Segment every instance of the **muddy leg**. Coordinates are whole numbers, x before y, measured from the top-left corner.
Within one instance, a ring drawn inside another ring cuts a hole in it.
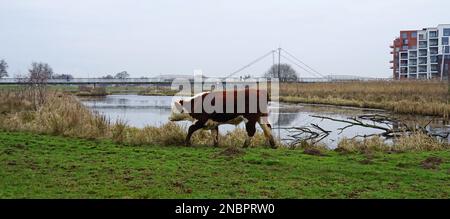
[[[187,136],[186,137],[185,144],[186,146],[190,146],[191,144],[190,139],[193,133],[198,130],[202,128],[203,128],[205,122],[198,121],[196,122],[192,125],[189,127]]]
[[[270,145],[272,148],[276,148],[277,147],[273,136],[271,132],[271,126],[267,121],[267,123],[260,121],[258,122],[264,133],[265,137],[268,141]]]
[[[254,135],[256,131],[256,126],[255,128],[256,122],[254,121],[248,121],[246,124],[246,129],[248,137],[246,139],[243,147],[246,148],[250,145],[251,141],[251,139]]]
[[[219,143],[219,128],[220,127],[216,126],[211,130],[212,135],[214,139],[214,147],[217,147]]]

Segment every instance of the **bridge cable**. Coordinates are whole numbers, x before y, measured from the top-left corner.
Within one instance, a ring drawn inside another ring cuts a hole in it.
[[[246,65],[242,67],[225,77],[226,78],[228,78],[246,69],[256,63],[260,61],[268,56],[273,54],[274,50],[271,50],[271,51],[258,58]]]
[[[294,59],[308,68],[312,71],[316,73],[316,74],[321,76],[321,77],[325,78],[327,76],[325,76],[316,70],[305,63],[299,59],[295,56],[293,55],[289,52],[282,48],[283,51],[288,55]]]
[[[311,75],[321,78],[324,76],[322,75],[320,75],[314,72],[312,72],[304,67],[300,65],[291,59],[283,55],[280,55],[284,58],[289,61],[293,64],[300,68]]]

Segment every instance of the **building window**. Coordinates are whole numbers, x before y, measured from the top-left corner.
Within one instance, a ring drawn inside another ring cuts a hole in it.
[[[444,53],[448,54],[449,52],[450,54],[450,46],[444,46]]]
[[[447,37],[442,37],[442,45],[449,45],[449,38]]]
[[[412,32],[411,34],[411,38],[417,38],[417,32]]]
[[[401,38],[403,39],[407,39],[408,38],[408,34],[405,32],[401,34]]]
[[[425,57],[421,58],[419,58],[419,65],[422,65],[427,64],[427,58]]]
[[[426,40],[425,34],[419,34],[419,40]]]
[[[431,63],[437,63],[438,61],[438,60],[437,56],[430,56],[430,59]]]
[[[438,39],[433,39],[431,40],[430,41],[430,46],[438,46]]]
[[[426,48],[428,44],[427,45],[427,41],[420,41],[419,43],[419,47],[422,48]]]
[[[407,46],[402,46],[402,50],[408,50],[409,47]]]
[[[429,34],[429,36],[434,38],[437,37],[438,33],[437,35],[437,31],[430,31]]]
[[[443,31],[443,35],[446,36],[450,36],[450,28],[444,28]]]
[[[430,53],[431,55],[435,55],[438,54],[438,50],[437,47],[432,47],[434,48],[430,48]]]
[[[420,49],[419,52],[419,56],[427,56],[427,50],[425,49]]]

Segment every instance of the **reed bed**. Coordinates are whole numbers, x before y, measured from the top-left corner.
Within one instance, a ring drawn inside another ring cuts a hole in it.
[[[325,83],[290,83],[280,85],[280,101],[298,103],[325,104],[369,108],[373,108],[389,110],[397,113],[408,114],[418,114],[423,115],[449,117],[450,110],[449,97],[449,87],[448,83],[436,81],[379,81],[374,82],[347,82]]]
[[[418,132],[410,135],[399,137],[393,140],[393,144],[387,144],[382,138],[377,136],[369,138],[361,139],[347,139],[345,138],[340,141],[336,150],[341,152],[354,153],[381,152],[408,152],[429,151],[450,150],[450,145],[442,142],[440,142],[436,139],[425,134]]]

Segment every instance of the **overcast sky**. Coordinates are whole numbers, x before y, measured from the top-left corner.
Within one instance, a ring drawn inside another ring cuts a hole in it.
[[[8,61],[10,76],[26,72],[32,60],[50,63],[56,73],[69,73],[77,77],[94,77],[126,70],[134,77],[155,76],[162,74],[192,74],[195,69],[202,69],[206,75],[221,76],[228,74],[280,45],[324,75],[355,75],[377,77],[391,77],[389,46],[402,29],[413,29],[436,26],[440,23],[450,23],[450,1],[446,0],[369,0],[325,0],[301,1],[275,0],[271,1],[253,0],[178,0],[144,1],[79,0],[75,1],[45,0],[34,1],[22,0],[0,0],[0,58]],[[260,75],[272,65],[272,56],[242,73]],[[311,75],[296,68],[302,77]]]

